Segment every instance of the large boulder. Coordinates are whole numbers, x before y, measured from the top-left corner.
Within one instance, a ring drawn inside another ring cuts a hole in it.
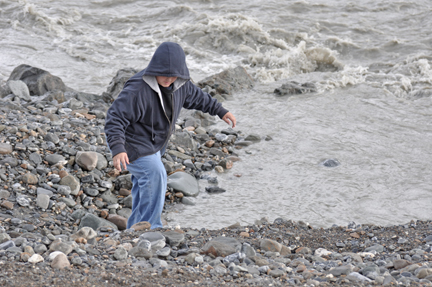
[[[234,93],[233,92],[244,89],[249,89],[254,86],[254,82],[250,75],[246,71],[243,67],[238,66],[238,67],[225,70],[220,73],[206,78],[198,83],[198,86],[202,88],[209,86],[214,89],[220,94],[226,94],[230,95]]]
[[[116,75],[111,81],[107,89],[107,91],[102,94],[102,97],[105,102],[110,103],[114,101],[122,90],[124,86],[124,85],[128,79],[138,72],[138,71],[132,68],[125,68],[119,70]]]
[[[42,69],[23,64],[14,69],[9,77],[8,81],[17,81],[21,80],[26,84],[29,90],[31,95],[41,96],[50,91],[59,90],[64,92],[66,91],[66,87],[61,78],[57,77]]]

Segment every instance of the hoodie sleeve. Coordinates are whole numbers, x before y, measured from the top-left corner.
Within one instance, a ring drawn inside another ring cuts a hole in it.
[[[209,94],[204,92],[199,88],[189,81],[190,82],[186,83],[188,91],[188,95],[184,103],[183,107],[187,109],[196,109],[214,116],[214,115],[218,115],[221,119],[228,111],[217,100],[209,95]]]
[[[125,88],[119,95],[110,107],[107,112],[105,124],[105,132],[108,146],[113,156],[117,155],[117,154],[122,152],[126,152],[125,145],[125,133],[126,129],[131,123],[135,122],[140,115],[141,111],[137,108],[136,97],[135,93],[129,89]]]

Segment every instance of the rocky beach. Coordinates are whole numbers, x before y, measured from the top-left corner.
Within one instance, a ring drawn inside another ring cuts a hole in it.
[[[242,226],[233,219],[232,225],[218,230],[185,228],[165,222],[167,227],[152,230],[146,221],[126,230],[126,222],[132,207],[130,176],[127,171],[117,172],[112,165],[112,157],[106,143],[103,130],[106,111],[121,89],[125,81],[137,71],[131,68],[119,70],[102,95],[79,92],[67,87],[60,78],[42,69],[21,64],[13,70],[7,82],[0,87],[0,286],[56,286],[66,284],[73,286],[285,286],[289,285],[310,286],[340,285],[345,286],[432,286],[432,221],[412,221],[402,225],[380,226],[347,222],[347,226],[334,226],[330,228],[315,228],[304,222],[280,217],[270,223],[265,217],[249,226]],[[212,126],[218,119],[197,111],[184,111],[169,142],[163,161],[168,175],[168,186],[164,213],[181,204],[194,205],[194,198],[199,192],[224,193],[224,189],[218,186],[217,174],[230,172],[239,177],[235,163],[241,160],[236,151],[264,140],[270,141],[272,137],[229,128],[218,130]],[[243,68],[236,67],[202,80],[197,85],[222,102],[234,97],[236,92],[253,87],[253,81]],[[277,96],[313,92],[314,84],[291,82],[274,91]],[[338,162],[332,162],[325,166],[332,169]]]

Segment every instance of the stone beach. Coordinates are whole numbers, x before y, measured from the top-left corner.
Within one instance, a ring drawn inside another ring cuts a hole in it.
[[[166,227],[152,230],[147,222],[138,223],[130,229],[125,228],[132,204],[130,176],[127,171],[117,172],[112,165],[112,157],[106,144],[103,128],[106,111],[121,89],[125,81],[136,72],[132,69],[120,70],[108,86],[107,91],[101,95],[78,92],[66,87],[61,79],[39,68],[21,65],[13,71],[7,83],[0,86],[0,286],[57,286],[63,284],[74,286],[287,286],[392,286],[432,286],[432,221],[412,221],[402,225],[389,226],[361,225],[351,222],[344,226],[316,229],[306,223],[280,218],[270,222],[264,218],[249,226],[242,226],[234,221],[231,226],[218,230],[183,228],[166,223]],[[235,162],[239,160],[236,150],[249,146],[262,139],[271,140],[263,135],[243,132],[229,128],[218,130],[211,126],[219,119],[196,111],[184,111],[176,125],[176,132],[171,138],[163,159],[168,176],[165,211],[178,204],[194,204],[194,198],[200,191],[197,180],[206,181],[205,192],[214,193],[225,192],[217,184],[217,174],[236,169]],[[205,79],[197,84],[220,101],[229,100],[239,90],[253,87],[253,81],[242,68],[238,67]],[[298,89],[286,85],[274,93],[280,95],[300,93]],[[330,168],[338,165],[337,159],[322,164]],[[310,91],[314,86],[293,83]]]

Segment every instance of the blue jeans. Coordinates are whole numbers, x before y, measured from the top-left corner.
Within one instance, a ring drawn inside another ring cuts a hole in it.
[[[151,225],[151,229],[162,227],[161,216],[164,204],[167,184],[167,176],[165,168],[161,160],[161,153],[157,152],[156,154],[142,157],[127,165],[127,168],[132,175],[131,177],[133,185],[131,193],[132,195],[132,212],[127,223],[127,228],[129,228],[136,223],[144,221],[148,221]]]

